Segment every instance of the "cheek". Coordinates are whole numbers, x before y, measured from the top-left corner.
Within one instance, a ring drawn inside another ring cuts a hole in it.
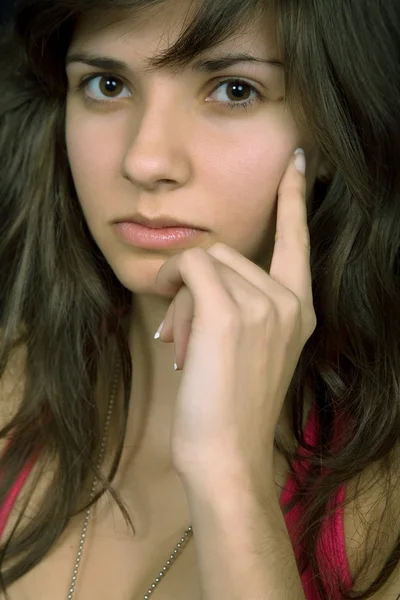
[[[67,150],[72,173],[78,187],[91,185],[97,190],[102,187],[104,181],[110,178],[110,169],[114,169],[114,163],[119,151],[120,141],[119,129],[123,132],[123,124],[115,119],[104,119],[104,116],[93,116],[89,117],[87,109],[77,106],[75,102],[71,101],[66,110],[66,125],[65,130]]]
[[[66,144],[69,163],[75,187],[85,215],[101,222],[101,216],[102,204],[99,199],[101,193],[107,196],[112,193],[115,197],[115,187],[111,176],[115,171],[115,165],[112,161],[118,156],[118,148],[113,146],[118,138],[115,134],[115,128],[112,136],[104,132],[104,123],[101,127],[99,122],[79,116],[79,110],[74,110],[73,117],[67,110],[66,117]]]
[[[276,218],[276,203],[278,186],[297,141],[296,131],[283,132],[270,128],[261,134],[258,132],[240,141],[236,140],[225,147],[229,150],[221,154],[210,148],[204,166],[203,176],[215,202],[213,209],[215,219],[221,226],[221,236],[223,231],[224,241],[250,258],[256,252],[266,235],[274,237],[274,229]]]
[[[90,192],[94,181],[97,181],[93,175],[98,171],[96,163],[98,158],[98,153],[90,150],[95,147],[91,138],[85,126],[81,127],[79,122],[76,117],[72,118],[68,117],[68,111],[67,111],[66,134],[66,145],[69,164],[76,191],[81,202],[93,197]]]

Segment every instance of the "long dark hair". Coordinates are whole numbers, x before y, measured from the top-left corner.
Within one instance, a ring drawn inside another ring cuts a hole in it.
[[[330,499],[339,486],[356,479],[366,469],[379,463],[384,497],[395,494],[392,473],[400,435],[400,321],[399,296],[400,186],[400,5],[396,0],[355,2],[314,0],[203,0],[177,43],[152,62],[154,66],[184,67],[198,54],[223,41],[240,28],[274,9],[285,66],[286,99],[298,120],[312,134],[319,149],[335,165],[333,180],[315,182],[309,219],[314,300],[318,326],[303,350],[290,387],[293,435],[299,447],[311,452],[309,476],[295,499],[305,507],[305,528],[299,540],[305,550],[301,573],[311,563],[322,598],[329,594],[314,549]],[[0,565],[11,564],[1,570],[3,587],[10,585],[41,561],[62,534],[72,516],[84,511],[90,503],[83,492],[95,474],[102,485],[92,504],[106,491],[112,494],[134,531],[128,512],[111,485],[122,453],[133,374],[130,352],[116,308],[128,305],[132,295],[117,279],[88,231],[72,181],[64,140],[66,90],[65,57],[80,15],[106,12],[121,19],[137,11],[164,5],[164,0],[18,0],[12,25],[3,30],[0,39],[2,90],[0,97],[0,284],[1,303],[0,377],[4,376],[18,347],[26,350],[21,372],[25,384],[17,410],[0,432],[0,439],[9,438],[1,463],[0,506],[27,460],[41,453],[30,493],[50,464],[55,466],[50,492],[44,496],[34,520],[18,528],[22,515],[0,548]],[[112,379],[107,378],[103,399],[93,396],[98,376],[117,357],[122,365],[124,396],[117,413],[110,471],[104,474],[95,466]],[[400,537],[376,579],[363,591],[346,590],[339,576],[337,585],[348,598],[368,598],[385,584],[400,559]],[[306,388],[314,394],[321,427],[316,446],[306,444],[302,423]],[[348,425],[340,441],[334,439],[334,423],[336,415],[348,415]],[[293,453],[276,438],[275,443],[292,466]],[[365,567],[372,558],[372,552],[365,556]]]

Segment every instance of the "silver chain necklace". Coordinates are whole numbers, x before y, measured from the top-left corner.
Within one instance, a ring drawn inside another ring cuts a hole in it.
[[[192,530],[192,526],[189,526],[180,540],[176,545],[174,550],[164,565],[144,596],[142,600],[148,600],[153,592],[172,565],[176,558],[183,549],[190,538],[193,534]],[[91,511],[94,506],[90,506],[86,512],[79,545],[68,594],[67,600],[72,600],[74,596],[75,588],[77,580],[79,568],[81,562]],[[98,459],[97,467],[99,470],[103,459],[110,421],[114,405],[119,377],[120,364],[118,360],[118,365],[115,373],[111,395],[107,413],[105,426],[100,448]],[[90,501],[94,498],[97,485],[96,477],[93,482],[90,494]]]

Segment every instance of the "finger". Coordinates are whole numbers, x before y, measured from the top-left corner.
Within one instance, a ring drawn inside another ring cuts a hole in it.
[[[241,318],[237,318],[240,313],[244,313],[250,309],[253,319],[259,313],[259,306],[263,306],[265,295],[264,291],[254,285],[246,278],[245,267],[251,265],[267,279],[267,287],[272,286],[272,292],[275,285],[278,290],[282,290],[282,286],[272,280],[267,274],[234,250],[222,244],[217,244],[210,248],[216,254],[222,254],[225,261],[215,260],[209,261],[219,277],[219,285],[226,290],[227,295],[231,298],[232,302],[230,308],[235,317],[237,326]],[[168,343],[174,341],[175,359],[179,369],[183,368],[193,324],[195,308],[193,297],[187,285],[182,285],[167,313],[161,341]],[[238,257],[242,259],[241,270],[237,268],[235,261]],[[228,316],[226,310],[221,317]],[[213,305],[214,311],[217,308]]]
[[[218,311],[216,304],[211,299],[219,296],[223,306],[229,294],[213,264],[219,262],[200,248],[179,257],[173,257],[163,265],[157,275],[156,280],[157,285],[161,287],[165,294],[169,294],[175,288],[179,288],[177,293],[167,312],[160,338],[165,343],[174,343],[174,356],[178,371],[183,368],[185,361],[190,337],[192,332],[193,322],[196,316],[200,326],[208,325],[216,331],[216,326],[212,327],[213,317],[218,318]],[[221,310],[223,314],[227,314],[228,304],[225,304],[225,308]]]
[[[221,263],[229,268],[262,292],[271,294],[278,290],[281,285],[276,282],[263,270],[234,249],[221,242],[217,242],[208,248],[206,252],[218,260],[216,262]],[[182,323],[192,322],[194,309],[192,296],[186,286],[182,285],[167,311],[160,340],[166,343],[171,343],[173,340],[173,314],[177,312],[182,314]],[[220,271],[221,277],[224,273]]]
[[[165,315],[163,322],[161,323],[156,335],[155,334],[154,339],[157,339],[165,343],[171,343],[173,340],[173,333],[172,329],[173,317],[175,301],[176,297],[175,297],[170,304]]]
[[[219,262],[201,248],[193,248],[173,257],[164,263],[158,272],[155,281],[156,288],[164,295],[176,295],[182,283],[186,285],[193,297],[194,309],[194,319],[200,324],[214,325],[217,329],[221,323],[218,317],[226,311],[232,309],[234,303],[228,291],[221,283],[221,279],[213,263]]]
[[[162,341],[168,343],[173,341],[174,345],[174,357],[178,370],[182,369],[184,365],[190,336],[192,331],[195,307],[193,297],[188,287],[184,284],[179,290],[173,302],[173,311],[168,311],[167,322],[166,324],[167,330]],[[220,285],[224,287],[229,295],[235,302],[236,306],[243,309],[248,308],[249,302],[257,293],[264,298],[264,294],[257,289],[236,271],[230,268],[220,261],[215,261],[219,264],[211,263],[216,270],[220,278]]]
[[[174,357],[178,370],[182,369],[185,361],[187,349],[191,332],[194,313],[194,307],[193,298],[188,288],[185,286],[179,290],[175,300],[172,321],[172,334],[174,345]]]
[[[305,175],[298,171],[295,165],[295,161],[299,154],[293,155],[281,180],[278,190],[277,218],[275,243],[270,270],[270,276],[295,294],[305,304],[312,302],[312,286],[310,266],[310,241],[307,217],[306,190],[306,180]]]
[[[271,295],[277,293],[281,287],[280,284],[273,280],[268,273],[260,267],[231,247],[219,241],[208,248],[207,252],[216,258],[222,263],[234,271],[253,286],[265,294]]]
[[[179,360],[185,353],[187,342],[185,335],[189,336],[194,312],[193,298],[188,288],[183,284],[168,309],[165,318],[159,340],[165,343],[170,343],[174,342],[176,351],[175,355]]]

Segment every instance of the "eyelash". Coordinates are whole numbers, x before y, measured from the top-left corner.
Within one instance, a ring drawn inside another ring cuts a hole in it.
[[[255,99],[245,101],[241,103],[231,102],[216,102],[226,108],[234,109],[239,108],[247,109],[253,104],[262,102],[264,100],[264,96],[251,84],[245,80],[235,77],[236,78],[231,77],[220,81],[212,93],[218,90],[223,85],[232,82],[244,84],[250,88],[256,95]],[[81,81],[77,87],[78,91],[83,91],[86,86],[92,81],[97,78],[101,78],[108,77],[114,80],[125,84],[122,79],[117,78],[109,74],[103,73],[96,73],[86,77]],[[83,97],[86,105],[100,105],[111,104],[117,100],[96,100],[85,94]]]

